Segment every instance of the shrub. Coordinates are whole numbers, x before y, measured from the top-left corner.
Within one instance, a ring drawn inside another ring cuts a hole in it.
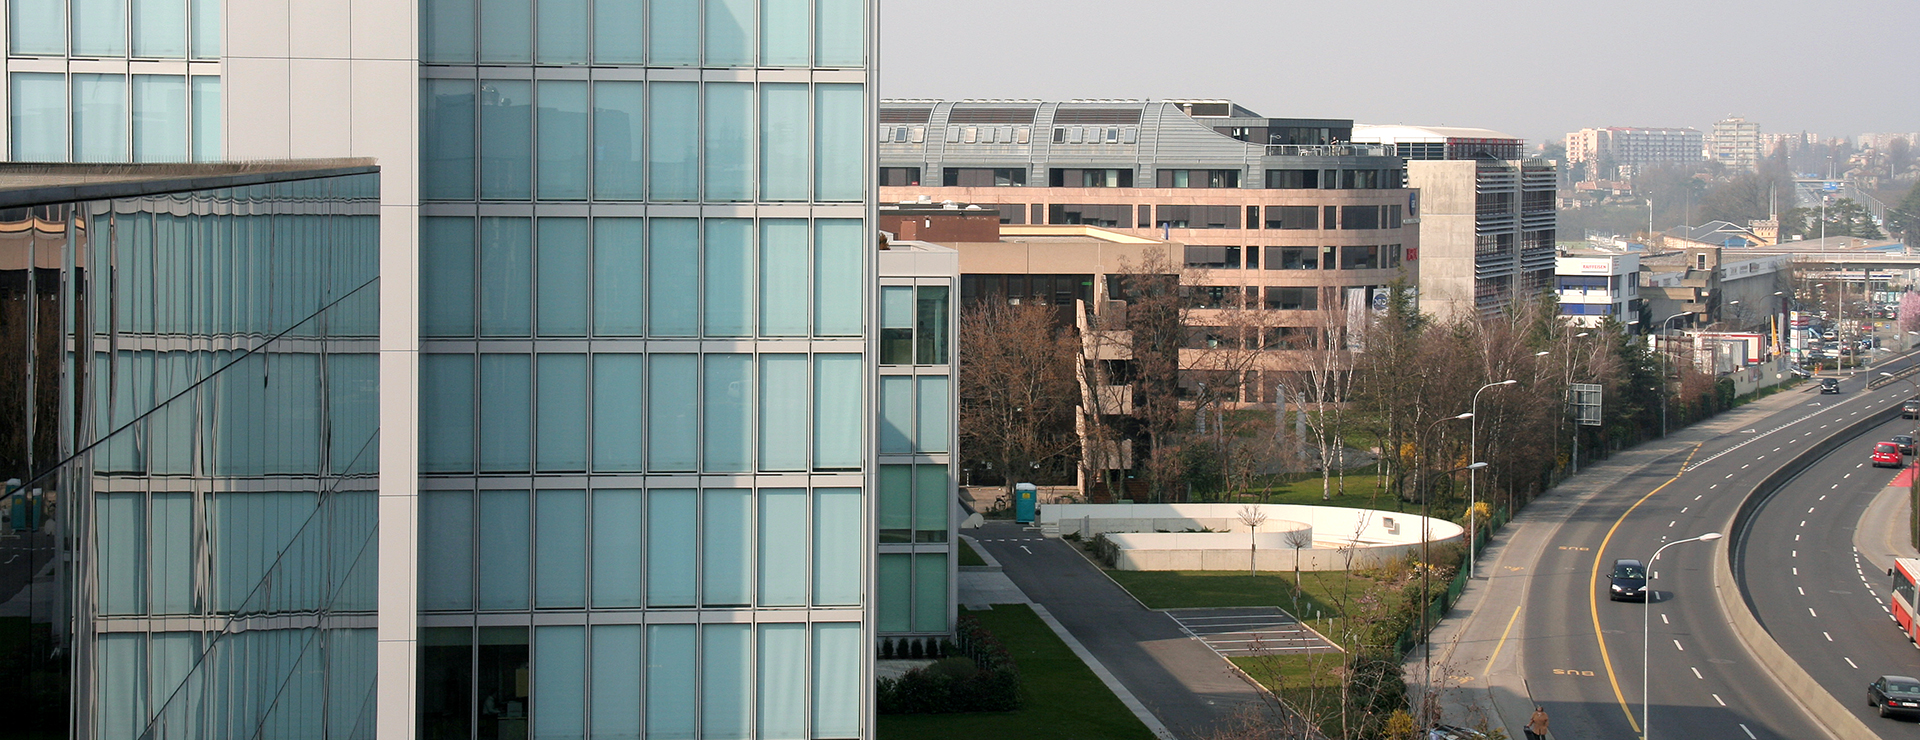
[[[962,615],[958,621],[955,642],[928,643],[923,649],[919,640],[912,643],[914,653],[947,654],[931,665],[910,671],[897,679],[879,679],[876,697],[878,712],[882,714],[934,714],[968,712],[1010,711],[1019,708],[1019,676],[1014,661],[1004,646],[970,616]]]

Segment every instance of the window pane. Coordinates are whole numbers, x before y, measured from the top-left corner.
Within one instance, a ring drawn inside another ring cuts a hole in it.
[[[703,523],[703,603],[708,606],[745,606],[751,604],[753,585],[750,564],[752,560],[752,491],[748,489],[708,489],[703,492],[705,503]]]
[[[194,161],[205,162],[219,161],[223,159],[222,98],[221,77],[212,75],[191,76],[192,118],[192,144]]]
[[[699,63],[700,36],[698,18],[700,10],[698,0],[654,0],[650,4],[650,44],[652,48],[651,64],[655,66],[693,66]]]
[[[420,496],[419,525],[419,555],[420,608],[424,610],[467,610],[473,608],[473,492],[421,491]]]
[[[649,220],[649,308],[650,322],[648,334],[655,337],[694,336],[698,334],[699,264],[698,220],[685,218],[655,218]]]
[[[462,217],[422,217],[420,221],[420,332],[422,337],[470,337],[474,335],[474,219]]]
[[[418,706],[420,737],[426,740],[470,737],[472,719],[473,655],[473,630],[468,627],[426,627],[419,630],[420,656]]]
[[[752,415],[755,409],[752,398],[753,356],[748,354],[707,354],[705,358],[705,386],[702,402],[704,413],[704,472],[744,472],[752,470],[751,450],[753,438],[751,431]]]
[[[819,336],[858,336],[863,328],[862,299],[864,292],[864,245],[863,222],[859,220],[822,220],[815,224],[815,333]]]
[[[477,672],[477,694],[481,699],[478,738],[499,738],[525,732],[525,714],[529,696],[528,628],[523,626],[510,627],[482,627],[478,629]]]
[[[880,363],[890,365],[905,365],[913,363],[914,342],[913,338],[914,316],[914,288],[909,286],[889,286],[881,288],[881,312]]]
[[[539,198],[550,200],[579,200],[587,198],[588,154],[587,82],[580,81],[544,80],[539,83],[540,104],[539,115]]]
[[[807,436],[808,358],[805,354],[760,354],[761,378],[759,395],[760,413],[759,425],[760,469],[764,471],[796,471],[806,469]]]
[[[149,58],[169,58],[178,59],[186,57],[187,23],[186,0],[134,0],[132,11],[132,30],[133,56]]]
[[[479,600],[481,610],[524,609],[528,606],[529,576],[529,525],[528,494],[524,491],[480,491],[479,553]]]
[[[815,199],[822,201],[859,201],[864,194],[864,179],[868,170],[864,157],[867,139],[863,86],[855,84],[821,84],[816,86],[816,136]]]
[[[764,489],[760,492],[761,504],[759,523],[759,606],[805,606],[807,602],[807,499],[805,489]]]
[[[593,289],[594,333],[599,336],[637,336],[645,333],[644,317],[646,273],[643,234],[644,220],[639,218],[594,218],[593,261],[594,285]]]
[[[422,79],[421,198],[464,200],[474,198],[475,133],[474,81],[454,79]]]
[[[532,0],[480,0],[480,62],[531,62]]]
[[[126,76],[110,74],[73,74],[72,78],[74,162],[123,162],[127,160],[127,143]]]
[[[855,737],[859,732],[861,709],[860,701],[862,684],[861,665],[862,627],[859,623],[814,623],[813,688],[813,733],[816,738]]]
[[[809,66],[809,44],[808,21],[809,9],[807,0],[761,0],[760,6],[761,66]]]
[[[598,2],[594,4],[594,25],[598,32],[594,34],[594,60],[601,64],[644,64],[644,20],[645,4],[636,2]]]
[[[539,391],[537,453],[537,470],[542,472],[583,471],[587,470],[587,373],[586,356],[582,354],[541,354],[539,358]]]
[[[42,55],[61,56],[66,53],[66,32],[65,3],[61,0],[8,0],[9,49],[13,56]]]
[[[703,643],[701,681],[702,691],[701,701],[702,711],[701,738],[744,739],[750,736],[752,728],[750,708],[753,688],[753,644],[750,624],[708,624],[703,627]]]
[[[587,0],[538,0],[538,62],[542,64],[580,64],[586,62],[589,33],[587,25]],[[624,35],[619,30],[610,28],[605,33]]]
[[[442,63],[473,63],[475,59],[475,23],[476,19],[475,0],[422,0],[422,61]]]
[[[194,611],[193,565],[194,561],[193,542],[194,501],[191,493],[155,493],[151,497],[151,536],[148,543],[149,609],[152,614],[187,614]]]
[[[221,11],[221,0],[192,0],[190,48],[191,57],[195,59],[216,59],[221,53],[222,16]]]
[[[538,333],[543,336],[584,336],[587,332],[588,295],[583,288],[589,282],[587,218],[543,218],[538,221]]]
[[[593,492],[593,606],[597,608],[641,607],[643,507],[643,491],[628,489],[602,489]]]
[[[585,628],[580,626],[543,626],[535,629],[534,662],[532,679],[534,738],[538,740],[563,740],[582,738],[584,733],[583,700],[585,693]]]
[[[640,740],[639,708],[641,699],[642,625],[597,625],[592,628],[592,674],[591,697],[592,737],[596,740]]]
[[[711,337],[739,337],[752,335],[753,302],[753,222],[748,219],[708,219],[706,223],[705,244],[705,320],[704,335]]]
[[[917,397],[916,430],[914,437],[915,452],[942,453],[949,452],[949,437],[951,430],[949,418],[950,402],[950,381],[946,376],[919,376],[916,380],[918,388]]]
[[[707,201],[744,201],[752,199],[753,87],[751,83],[708,83],[705,90],[706,97],[705,168]],[[734,3],[747,0],[729,0]]]
[[[586,526],[586,493],[580,490],[543,490],[536,493],[536,509],[537,542],[535,582],[537,607],[579,607],[585,605]]]
[[[912,432],[914,403],[913,399],[914,379],[910,376],[888,375],[880,377],[879,390],[879,399],[881,415],[878,444],[880,454],[901,454],[913,452]]]
[[[760,307],[761,334],[765,336],[806,336],[808,331],[810,271],[808,228],[806,220],[798,219],[766,219],[761,222]]]
[[[947,538],[948,519],[953,497],[948,467],[944,465],[914,465],[914,514],[915,542],[945,542]]]
[[[696,581],[698,551],[696,547],[696,492],[689,489],[656,489],[648,492],[649,505],[648,520],[647,604],[655,607],[695,605]]]
[[[809,132],[807,84],[766,83],[761,85],[761,199],[771,201],[803,201],[808,199],[809,179],[808,164]]]
[[[696,680],[696,625],[649,625],[647,652],[646,737],[650,740],[690,740],[695,737],[696,697],[698,684]]]
[[[945,632],[948,628],[948,618],[947,555],[938,553],[914,555],[913,610],[912,629],[917,632]]]
[[[643,372],[646,356],[642,354],[595,354],[594,359],[593,427],[594,431],[593,469],[597,472],[622,472],[643,470],[645,415]]]
[[[817,52],[816,65],[826,67],[859,67],[865,63],[865,4],[860,0],[816,0],[816,42]]]
[[[607,81],[594,83],[594,164],[595,198],[599,200],[637,200],[643,197],[643,110],[644,83],[636,81]],[[611,34],[602,32],[596,37],[603,42]],[[598,3],[596,7],[605,8],[612,3]]]
[[[530,356],[517,354],[481,354],[480,359],[479,387],[480,409],[480,470],[488,472],[524,472],[528,470],[531,448],[531,389]]]
[[[814,469],[859,469],[864,458],[861,451],[862,383],[863,368],[860,354],[823,354],[815,356],[814,389]]]
[[[698,371],[696,355],[668,354],[649,355],[648,400],[648,470],[653,471],[692,471],[696,469],[696,456],[698,397]]]
[[[945,286],[923,286],[917,288],[916,333],[916,363],[926,365],[949,364],[949,288]]]
[[[531,333],[532,253],[531,218],[489,218],[479,219],[479,326],[481,337],[525,337]]]
[[[689,82],[653,82],[651,86],[648,132],[651,201],[690,201],[698,198],[698,169],[699,117],[698,84]]]
[[[912,541],[913,486],[911,465],[880,465],[876,487],[878,498],[877,524],[879,543],[907,543]]]
[[[482,80],[480,97],[481,165],[480,198],[485,199],[524,200],[531,198],[532,153],[531,82],[523,80]]]
[[[72,52],[74,56],[89,57],[110,57],[126,55],[127,13],[126,0],[71,0],[70,5],[72,16]]]
[[[861,604],[862,582],[862,555],[869,546],[864,531],[860,488],[822,488],[815,490],[814,535],[814,604],[818,606],[848,606]]]
[[[883,632],[904,632],[911,630],[912,582],[912,555],[903,553],[896,554],[885,553],[877,555],[877,605],[876,628]]]
[[[759,624],[758,718],[761,738],[765,740],[801,740],[806,737],[806,697],[807,629],[805,624]]]
[[[65,76],[61,74],[14,73],[10,76],[11,94],[10,125],[12,160],[18,162],[61,162],[67,160],[67,93]]]
[[[706,0],[706,39],[705,44],[705,67],[752,66],[754,17],[753,0]]]
[[[474,356],[461,354],[423,354],[420,363],[420,464],[423,472],[471,472],[474,468]]]

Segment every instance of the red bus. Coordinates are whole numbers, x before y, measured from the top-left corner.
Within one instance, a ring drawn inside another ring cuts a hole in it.
[[[1892,578],[1890,611],[1894,619],[1912,643],[1920,644],[1920,621],[1915,615],[1920,613],[1920,608],[1916,608],[1916,583],[1920,583],[1920,559],[1910,558],[1896,558],[1894,567],[1888,571]]]

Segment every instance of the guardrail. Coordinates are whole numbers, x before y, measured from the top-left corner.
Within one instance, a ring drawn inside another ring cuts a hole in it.
[[[1744,500],[1729,521],[1724,547],[1714,548],[1714,587],[1716,598],[1742,644],[1789,696],[1793,697],[1830,736],[1839,740],[1874,740],[1879,737],[1780,647],[1755,616],[1753,602],[1743,585],[1744,559],[1733,557],[1746,538],[1752,519],[1774,494],[1814,462],[1900,413],[1898,405],[1870,414],[1798,454],[1762,480]]]
[[[1906,380],[1920,373],[1920,365],[1914,365],[1900,371],[1892,373],[1893,377],[1881,376],[1877,375],[1868,381],[1867,390],[1876,390],[1898,380]]]

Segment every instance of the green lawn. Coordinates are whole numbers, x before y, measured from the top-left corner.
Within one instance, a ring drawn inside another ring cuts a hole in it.
[[[1299,475],[1277,476],[1269,483],[1254,486],[1226,496],[1223,500],[1229,502],[1251,502],[1283,504],[1324,505],[1396,511],[1402,511],[1402,503],[1390,492],[1381,492],[1378,485],[1379,481],[1370,468],[1349,472],[1343,479],[1337,475],[1331,479],[1331,499],[1323,499],[1323,483],[1318,475],[1301,479]]]
[[[990,610],[969,612],[1006,646],[1020,669],[1022,709],[1013,712],[922,715],[879,715],[876,737],[882,740],[979,740],[983,738],[1031,738],[1035,740],[1124,739],[1154,740],[1152,734],[1026,605],[1000,605]]]
[[[1335,653],[1230,658],[1231,662],[1268,689],[1281,697],[1290,707],[1312,718],[1331,737],[1337,737],[1340,729],[1339,714],[1343,655]]]
[[[958,541],[959,549],[958,556],[959,560],[958,565],[963,566],[983,566],[987,564],[985,560],[973,550],[966,540],[963,539]]]
[[[1109,575],[1150,609],[1273,606],[1285,609],[1336,642],[1340,642],[1337,618],[1345,615],[1340,604],[1354,604],[1371,592],[1385,590],[1375,580],[1341,571],[1301,572],[1301,589],[1296,594],[1292,573],[1250,575],[1238,572],[1216,571],[1138,571],[1108,570]]]

